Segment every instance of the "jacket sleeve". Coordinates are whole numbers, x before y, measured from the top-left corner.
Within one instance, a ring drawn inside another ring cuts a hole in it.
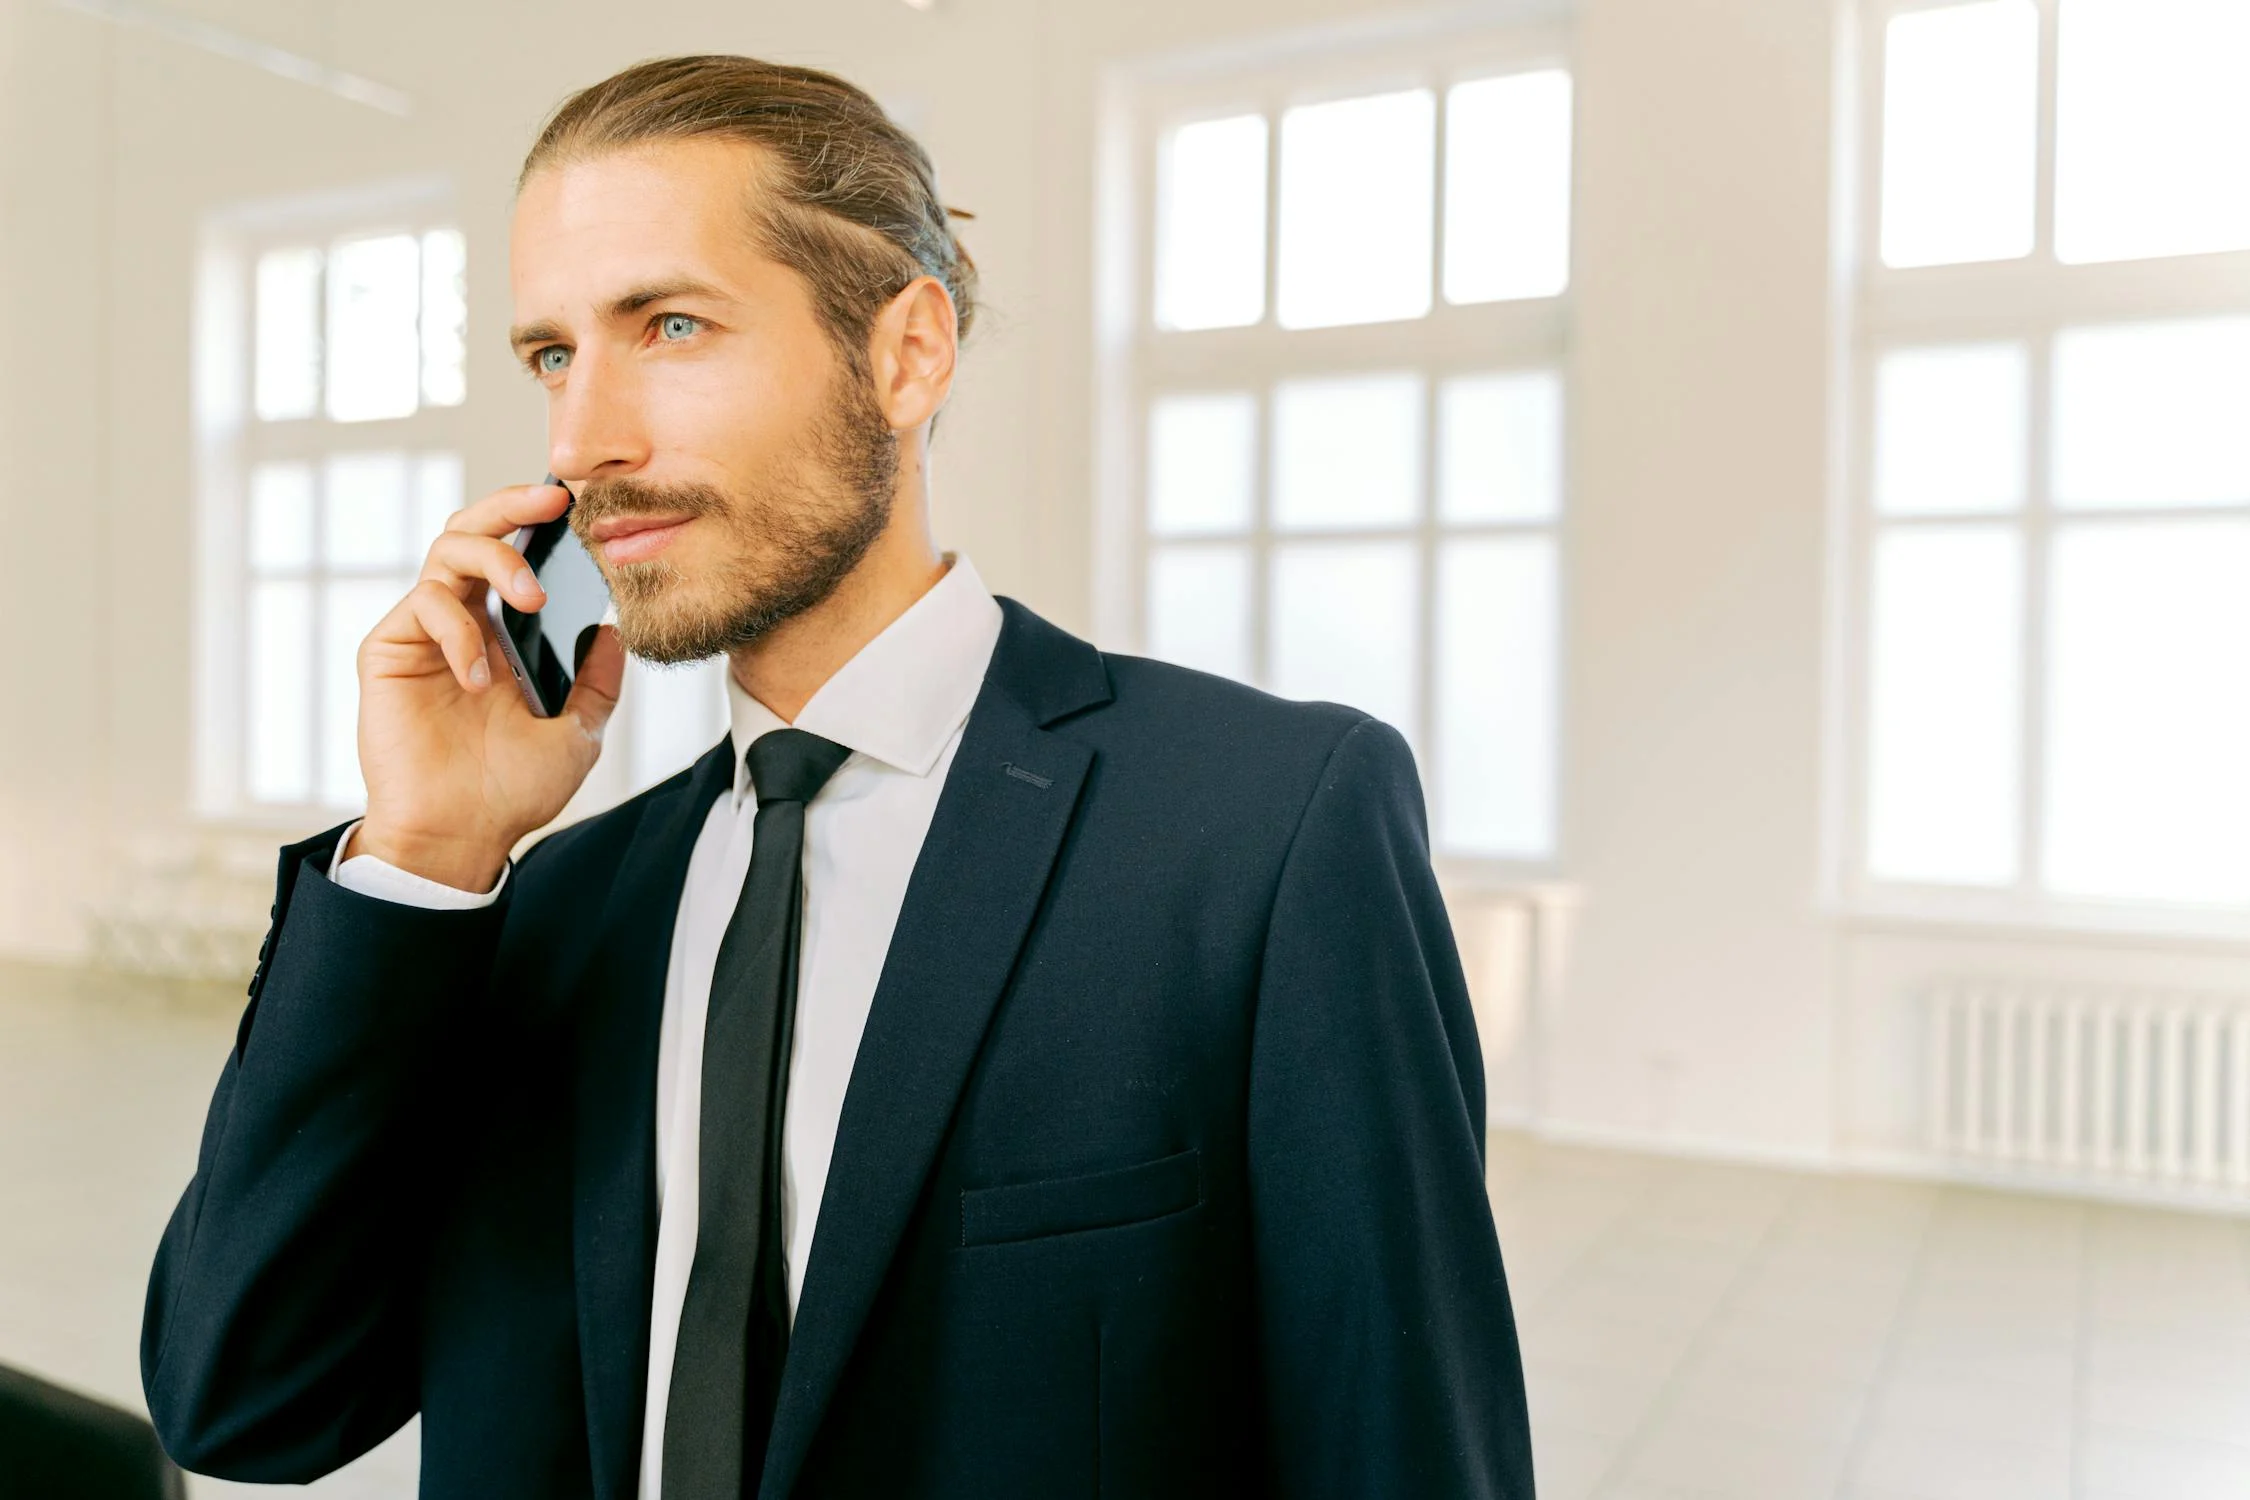
[[[144,1393],[166,1451],[188,1470],[254,1482],[307,1482],[343,1465],[393,1434],[417,1409],[417,1295],[439,1177],[435,1170],[446,1042],[485,994],[507,902],[461,912],[404,906],[346,890],[324,875],[339,829],[283,851],[274,920],[232,1052],[224,1064],[201,1141],[196,1170],[160,1241],[148,1289],[141,1348]]]
[[[1531,1500],[1533,1479],[1520,1353],[1483,1171],[1484,1096],[1480,1055],[1463,975],[1429,859],[1425,814],[1410,750],[1389,726],[1364,718],[1339,741],[1305,810],[1280,876],[1263,957],[1252,1052],[1248,1130],[1251,1216],[1268,1445],[1275,1492],[1297,1498],[1400,1496]]]

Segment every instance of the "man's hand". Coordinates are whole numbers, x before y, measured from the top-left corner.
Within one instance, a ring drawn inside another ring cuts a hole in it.
[[[516,841],[554,818],[590,772],[621,684],[625,656],[613,628],[603,626],[579,667],[566,707],[558,717],[543,720],[528,709],[484,618],[484,593],[494,588],[519,611],[536,611],[546,597],[521,555],[505,539],[518,527],[556,518],[569,501],[559,484],[500,489],[453,516],[430,549],[417,586],[368,634],[357,655],[360,692],[358,747],[369,806],[349,853],[365,853],[442,884],[476,892],[491,888]]]

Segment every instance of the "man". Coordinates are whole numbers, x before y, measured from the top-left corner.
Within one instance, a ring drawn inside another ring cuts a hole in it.
[[[513,228],[514,347],[550,400],[550,461],[618,605],[556,719],[531,717],[476,618],[483,589],[535,608],[539,589],[503,537],[565,508],[562,488],[505,489],[463,510],[359,656],[365,820],[285,850],[273,928],[187,1191],[157,1254],[143,1339],[144,1384],[160,1434],[188,1468],[249,1480],[309,1481],[421,1415],[425,1497],[1530,1496],[1519,1352],[1482,1175],[1483,1081],[1464,982],[1428,862],[1421,796],[1401,737],[1373,719],[1094,649],[1003,599],[929,539],[927,445],[973,311],[973,277],[921,151],[855,88],[813,71],[709,56],[640,65],[567,101],[526,160]],[[728,655],[732,734],[689,771],[508,861],[513,846],[556,816],[593,763],[628,649],[659,662]]]

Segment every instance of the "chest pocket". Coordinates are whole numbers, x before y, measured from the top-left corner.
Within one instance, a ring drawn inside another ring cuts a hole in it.
[[[965,1247],[1029,1240],[1145,1222],[1197,1207],[1204,1199],[1199,1149],[1192,1148],[1157,1160],[1094,1173],[1017,1184],[965,1189],[961,1196],[961,1245]]]

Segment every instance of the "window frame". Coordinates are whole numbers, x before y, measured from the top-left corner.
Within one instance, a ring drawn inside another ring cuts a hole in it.
[[[192,811],[200,822],[265,830],[332,821],[349,809],[320,796],[321,599],[330,581],[395,576],[411,581],[419,562],[409,556],[398,569],[332,569],[317,553],[301,574],[314,587],[313,689],[303,710],[312,720],[311,793],[300,801],[254,800],[249,787],[249,587],[257,573],[248,552],[249,478],[261,463],[299,460],[318,470],[329,457],[367,451],[399,451],[411,465],[422,455],[445,451],[466,465],[471,430],[468,399],[450,407],[419,403],[411,416],[344,423],[327,417],[325,396],[309,416],[265,420],[255,411],[255,273],[259,256],[301,244],[327,249],[338,239],[464,227],[450,184],[441,178],[425,177],[245,205],[208,216],[200,234],[193,332],[193,485],[197,534],[194,676],[195,748]]]
[[[1573,82],[1573,177],[1577,161],[1577,81],[1572,30],[1561,5],[1518,5],[1513,17],[1322,35],[1117,71],[1106,81],[1097,349],[1095,588],[1098,632],[1137,651],[1146,649],[1150,561],[1155,549],[1242,548],[1250,559],[1249,648],[1254,680],[1268,680],[1272,559],[1280,544],[1402,540],[1413,546],[1416,572],[1414,723],[1401,726],[1422,755],[1425,796],[1436,802],[1437,575],[1441,538],[1533,535],[1552,538],[1555,572],[1550,849],[1538,859],[1436,853],[1439,873],[1464,888],[1501,887],[1556,874],[1566,849],[1564,737],[1567,691],[1572,399],[1568,340],[1574,284],[1551,297],[1455,304],[1444,295],[1447,91],[1459,82],[1560,68]],[[1429,312],[1419,318],[1288,330],[1277,323],[1281,120],[1291,107],[1409,88],[1428,88],[1436,96]],[[1422,462],[1415,519],[1405,526],[1284,531],[1272,524],[1272,396],[1283,380],[1411,372],[1420,383]],[[1154,319],[1160,156],[1169,133],[1183,125],[1251,112],[1267,120],[1263,305],[1259,321],[1240,328],[1161,330]],[[1562,388],[1560,505],[1548,519],[1446,522],[1436,512],[1439,393],[1451,377],[1550,372]],[[1245,530],[1157,539],[1148,525],[1146,471],[1151,408],[1158,396],[1242,392],[1255,401],[1252,520]]]
[[[1854,96],[1840,114],[1839,148],[1849,220],[1839,228],[1843,317],[1840,481],[1842,686],[1836,714],[1839,803],[1833,821],[1833,897],[1846,912],[1878,921],[2030,933],[2051,932],[2250,942],[2250,909],[2057,894],[2044,888],[2049,601],[2052,541],[2068,525],[2161,523],[2184,518],[2250,517],[2250,500],[2235,505],[2059,511],[2052,502],[2052,355],[2057,334],[2073,329],[2250,315],[2250,249],[2078,264],[2059,261],[2054,251],[2059,0],[2032,0],[2039,24],[2033,244],[2028,254],[2014,259],[1896,268],[1884,264],[1880,248],[1886,27],[1896,15],[1951,7],[1974,0],[1861,0],[1846,30],[1855,59],[1844,75]],[[1869,869],[1874,561],[1880,535],[1897,528],[1930,529],[1963,526],[2008,527],[2019,540],[2024,568],[2019,613],[2016,881],[2006,886],[1967,886],[1876,877]],[[1874,507],[1876,373],[1886,355],[1905,350],[1981,343],[2019,345],[2027,367],[2023,505],[2013,512],[1881,517]]]

